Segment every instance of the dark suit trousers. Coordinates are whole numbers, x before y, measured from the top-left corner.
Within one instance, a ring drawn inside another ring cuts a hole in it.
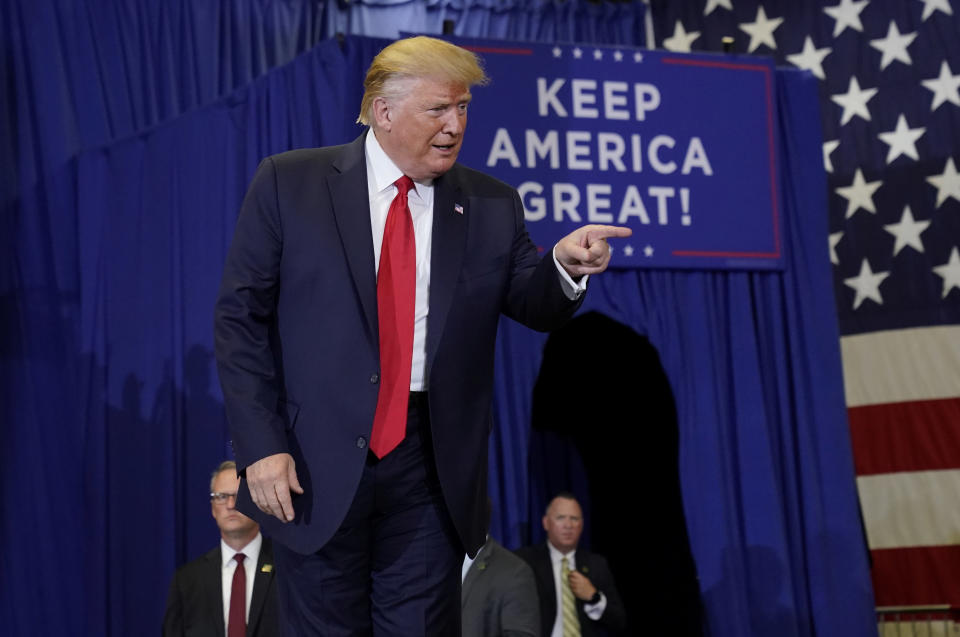
[[[398,447],[381,460],[369,453],[360,484],[346,518],[331,540],[316,554],[304,556],[275,544],[275,558],[281,577],[277,577],[282,634],[291,637],[314,635],[390,637],[424,635],[450,636],[460,634],[460,576],[464,551],[443,501],[436,470],[431,438],[426,394],[411,394],[406,435]]]

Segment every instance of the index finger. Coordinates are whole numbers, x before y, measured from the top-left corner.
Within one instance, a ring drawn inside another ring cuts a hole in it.
[[[589,245],[597,241],[613,237],[627,237],[632,235],[632,229],[628,227],[618,226],[611,226],[601,225],[591,229],[587,234],[587,243]]]
[[[274,483],[274,487],[282,516],[276,516],[283,521],[291,522],[294,518],[294,511],[291,498],[289,485],[286,480],[279,480]]]

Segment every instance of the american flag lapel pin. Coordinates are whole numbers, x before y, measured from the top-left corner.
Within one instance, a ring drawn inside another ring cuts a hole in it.
[[[461,215],[465,214],[464,213],[464,209],[462,205],[458,203],[454,205],[454,208],[455,212]]]

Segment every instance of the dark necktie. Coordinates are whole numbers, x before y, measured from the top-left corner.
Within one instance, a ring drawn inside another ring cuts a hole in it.
[[[233,576],[228,619],[228,637],[245,637],[246,633],[246,576],[243,564],[245,557],[244,553],[237,553],[233,556],[237,563]]]
[[[398,191],[389,208],[382,243],[377,282],[380,360],[380,386],[370,444],[370,448],[377,457],[382,458],[396,447],[404,438],[411,377],[416,287],[416,248],[412,219],[407,200],[407,193],[413,186],[412,180],[406,175],[394,182]]]

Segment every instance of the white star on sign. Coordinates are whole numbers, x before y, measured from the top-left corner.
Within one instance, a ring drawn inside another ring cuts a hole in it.
[[[842,107],[843,111],[841,119],[841,127],[848,122],[856,115],[868,121],[872,120],[866,103],[878,92],[875,88],[861,90],[858,82],[855,76],[850,79],[847,93],[832,95],[830,99]]]
[[[822,62],[824,58],[832,52],[832,48],[827,47],[820,49],[816,49],[811,37],[807,35],[802,51],[799,53],[785,56],[788,61],[799,68],[811,71],[816,77],[822,80],[826,78],[822,66]]]
[[[905,155],[917,161],[919,157],[916,147],[916,142],[925,132],[925,127],[921,127],[914,129],[909,128],[905,117],[902,113],[898,118],[896,128],[892,132],[879,133],[878,136],[882,141],[890,146],[885,163],[889,164],[901,155]]]
[[[558,47],[554,47],[552,50],[553,57],[556,58],[560,58],[562,54],[562,50]]]
[[[598,60],[596,61],[602,60],[603,56],[603,52],[599,49],[595,49],[593,54],[594,60]]]
[[[622,61],[623,57],[623,53],[621,51],[617,50],[616,50],[613,55],[616,62]]]
[[[920,81],[922,85],[934,93],[931,107],[931,111],[935,110],[942,104],[946,102],[950,102],[956,105],[960,106],[960,95],[957,90],[960,89],[960,75],[954,76],[949,66],[948,62],[944,60],[941,65],[939,76],[935,79],[925,80]]]
[[[919,0],[925,3],[921,20],[924,21],[937,10],[939,10],[949,15],[952,15],[952,9],[949,3],[949,0]]]
[[[920,236],[932,222],[928,221],[915,221],[909,206],[905,206],[900,222],[895,224],[883,225],[884,230],[895,236],[895,244],[893,254],[895,257],[904,247],[910,247],[921,253],[925,252]]]
[[[865,182],[862,172],[858,167],[855,173],[852,186],[835,188],[836,193],[848,200],[845,218],[850,218],[855,212],[861,208],[867,211],[875,214],[876,210],[872,198],[875,191],[882,185],[882,181],[869,182]]]
[[[710,14],[715,8],[720,7],[733,11],[731,0],[707,0],[703,15],[706,16]]]
[[[649,258],[653,256],[654,252],[654,248],[650,245],[648,243],[643,249],[644,255]]]
[[[628,244],[623,247],[623,251],[624,255],[628,257],[632,257],[634,252],[634,248],[629,244]]]
[[[573,50],[573,52],[574,58],[579,59],[582,57],[582,50],[578,47]]]
[[[830,7],[824,7],[824,12],[836,21],[833,34],[834,39],[848,27],[861,32],[863,32],[863,27],[859,16],[870,0],[840,0],[840,4]]]
[[[828,237],[830,257],[831,263],[838,266],[839,262],[836,252],[836,248],[843,235],[843,231],[835,233],[831,233]]]
[[[828,173],[832,173],[834,169],[832,163],[830,156],[839,146],[840,144],[839,140],[831,140],[823,143],[823,156],[825,169]]]
[[[758,6],[757,15],[755,21],[750,23],[743,23],[739,25],[740,30],[744,31],[750,35],[750,42],[748,48],[748,53],[751,53],[758,48],[761,44],[765,45],[774,50],[777,48],[773,32],[784,21],[783,17],[767,19],[763,6]]]
[[[862,302],[869,298],[882,306],[883,302],[879,287],[883,280],[889,276],[889,272],[881,272],[873,273],[867,260],[868,259],[864,259],[858,276],[850,278],[844,280],[845,285],[854,289],[856,293],[853,305],[853,310],[857,309]]]
[[[908,65],[912,65],[912,60],[906,48],[917,38],[917,32],[900,34],[895,21],[891,21],[889,27],[887,37],[880,39],[875,39],[870,41],[870,46],[882,52],[882,57],[879,69],[883,70],[891,63],[896,60]]]
[[[692,42],[700,37],[700,31],[686,32],[681,22],[678,20],[676,23],[673,35],[663,40],[663,47],[668,50],[675,52],[691,52],[691,46]]]
[[[960,254],[958,254],[958,250],[955,246],[950,253],[950,257],[947,263],[932,268],[937,275],[943,279],[943,285],[942,298],[945,298],[954,287],[960,288]]]
[[[638,63],[642,62],[643,58],[643,54],[639,52],[635,52],[633,56],[634,62]]]
[[[960,203],[960,173],[958,173],[954,164],[953,158],[948,158],[945,167],[944,172],[937,176],[931,176],[926,179],[927,182],[937,188],[937,198],[936,207],[938,208],[949,198],[953,198]]]

